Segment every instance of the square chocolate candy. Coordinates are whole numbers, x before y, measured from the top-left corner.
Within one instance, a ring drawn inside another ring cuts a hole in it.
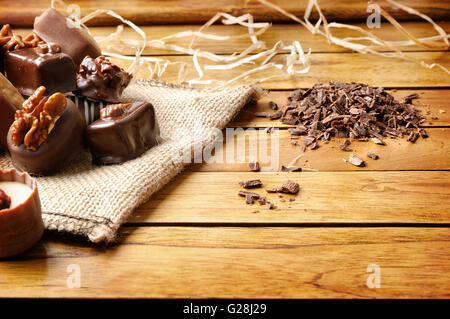
[[[39,87],[44,85],[47,89],[47,94],[59,92],[72,92],[76,87],[76,73],[74,64],[72,58],[67,54],[60,52],[60,48],[56,45],[52,44],[42,44],[35,48],[28,48],[6,52],[4,62],[5,73],[10,82],[18,89],[20,93],[26,96],[30,96]]]

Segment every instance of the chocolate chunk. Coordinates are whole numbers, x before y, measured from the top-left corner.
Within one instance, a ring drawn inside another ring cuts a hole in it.
[[[360,167],[364,167],[366,165],[365,161],[364,161],[360,158],[352,153],[351,155],[350,153],[349,159],[348,161],[353,165]]]
[[[248,164],[250,171],[255,172],[256,172],[260,171],[260,167],[259,162],[249,162]]]
[[[77,77],[77,88],[75,94],[87,97],[95,100],[99,100],[114,103],[120,103],[119,99],[123,91],[130,82],[132,76],[116,65],[113,64],[103,56],[100,56],[94,59],[87,55],[81,64]]]
[[[159,129],[156,120],[154,109],[152,104],[144,102],[135,102],[131,104],[126,104],[110,105],[100,111],[101,118],[94,122],[87,127],[87,134],[88,142],[93,158],[93,162],[100,165],[115,164],[122,163],[137,157],[158,143],[159,139]],[[114,112],[113,116],[109,118],[109,112]]]
[[[276,193],[277,192],[277,188],[269,188],[271,189],[266,189],[266,192],[269,193]]]
[[[422,138],[428,138],[428,135],[425,129],[419,129],[419,132],[418,132]]]
[[[300,188],[299,184],[293,181],[289,180],[287,180],[279,187],[278,187],[277,191],[281,193],[297,194],[299,192]]]
[[[377,160],[379,157],[378,155],[370,152],[367,152],[366,155],[370,158],[375,159],[373,160]]]
[[[270,210],[272,210],[276,208],[276,206],[272,203],[271,202],[267,202],[266,205]]]
[[[34,48],[27,48],[5,53],[5,73],[7,77],[20,93],[26,96],[30,96],[39,86],[45,86],[47,90],[46,94],[52,94],[58,92],[70,92],[76,89],[76,74],[72,59],[69,55],[60,52],[56,49],[41,50],[41,48],[38,47]],[[48,46],[46,43],[44,46]]]
[[[411,132],[407,139],[407,141],[412,142],[410,143],[415,143],[419,137],[419,133],[413,132]]]
[[[386,144],[382,139],[375,137],[371,138],[371,139],[375,144],[382,145],[386,145]]]
[[[252,188],[258,188],[262,186],[262,184],[261,180],[257,179],[258,180],[252,180],[242,181],[239,183],[242,187],[247,189]]]
[[[265,205],[267,202],[266,197],[261,197],[258,201],[259,204],[261,205]]]
[[[254,202],[254,197],[250,195],[247,195],[246,198],[246,204],[253,204]]]
[[[54,8],[49,8],[39,16],[35,18],[34,25],[34,31],[40,38],[49,43],[56,43],[60,45],[62,51],[72,57],[73,60],[77,68],[86,56],[89,56],[95,58],[101,55],[101,51],[98,45],[95,41],[84,28],[76,26],[62,14]]]
[[[409,104],[411,103],[413,99],[417,99],[419,98],[419,94],[415,93],[409,95],[404,97],[403,100],[405,104]]]
[[[275,102],[271,101],[269,103],[269,107],[274,110],[278,110],[279,108],[277,104]]]
[[[36,150],[30,149],[23,143],[18,146],[16,146],[13,140],[13,133],[14,123],[9,131],[7,141],[13,165],[20,170],[36,175],[51,175],[59,171],[68,166],[83,149],[83,134],[85,126],[84,121],[74,103],[67,99],[65,108],[54,124],[53,128],[44,142],[37,147]]]
[[[0,148],[2,147],[7,148],[7,136],[9,129],[11,125],[14,121],[14,113],[21,108],[24,101],[23,97],[21,95],[11,83],[0,73]]]
[[[283,172],[298,172],[302,171],[302,168],[297,166],[286,166],[282,165],[280,171]]]
[[[316,137],[306,136],[302,136],[302,140],[305,146],[308,146],[314,143],[316,139],[314,138]]]
[[[282,117],[283,113],[281,110],[276,111],[278,112],[273,113],[268,117],[272,120],[280,119]]]
[[[295,201],[295,198],[289,198],[290,203],[291,202]]]

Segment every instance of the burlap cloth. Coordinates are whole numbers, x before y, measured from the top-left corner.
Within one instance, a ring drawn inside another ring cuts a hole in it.
[[[149,200],[151,196],[180,172],[186,164],[186,149],[202,148],[214,141],[217,135],[246,103],[259,97],[261,90],[258,86],[239,86],[220,90],[200,89],[178,86],[151,80],[139,80],[127,88],[122,97],[123,102],[140,101],[148,101],[154,105],[161,132],[162,142],[138,158],[119,165],[101,167],[92,165],[89,152],[83,152],[76,163],[62,173],[54,176],[37,178],[38,188],[42,203],[44,223],[47,229],[84,236],[93,242],[110,242],[115,239],[118,229],[138,206]],[[0,157],[0,169],[13,167],[8,154],[2,153]]]

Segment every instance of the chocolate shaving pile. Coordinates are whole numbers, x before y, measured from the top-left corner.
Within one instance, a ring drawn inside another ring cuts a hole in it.
[[[420,124],[424,122],[425,118],[411,103],[412,99],[418,98],[418,94],[412,94],[404,98],[402,102],[395,100],[393,96],[387,92],[382,87],[376,88],[360,83],[350,83],[330,82],[329,86],[318,84],[307,90],[296,90],[288,97],[288,101],[280,121],[297,127],[288,130],[293,136],[303,135],[303,143],[313,149],[317,147],[316,140],[329,141],[331,137],[356,139],[366,141],[370,139],[378,144],[385,145],[383,139],[387,137],[400,138],[409,134],[408,141],[415,142],[419,136],[424,136],[418,132]],[[275,113],[269,117],[275,117]],[[346,150],[345,146],[341,149]]]

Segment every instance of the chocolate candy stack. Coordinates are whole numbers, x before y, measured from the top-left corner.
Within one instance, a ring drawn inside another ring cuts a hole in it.
[[[95,40],[81,27],[77,29],[63,14],[51,7],[35,20],[33,33],[23,38],[13,32],[8,24],[0,28],[0,147],[8,148],[14,165],[18,169],[37,175],[50,175],[62,170],[75,160],[85,145],[89,145],[95,164],[117,164],[136,158],[158,142],[159,132],[152,104],[141,102],[120,105],[120,97],[123,91],[130,83],[132,76],[101,55],[101,51]]]

